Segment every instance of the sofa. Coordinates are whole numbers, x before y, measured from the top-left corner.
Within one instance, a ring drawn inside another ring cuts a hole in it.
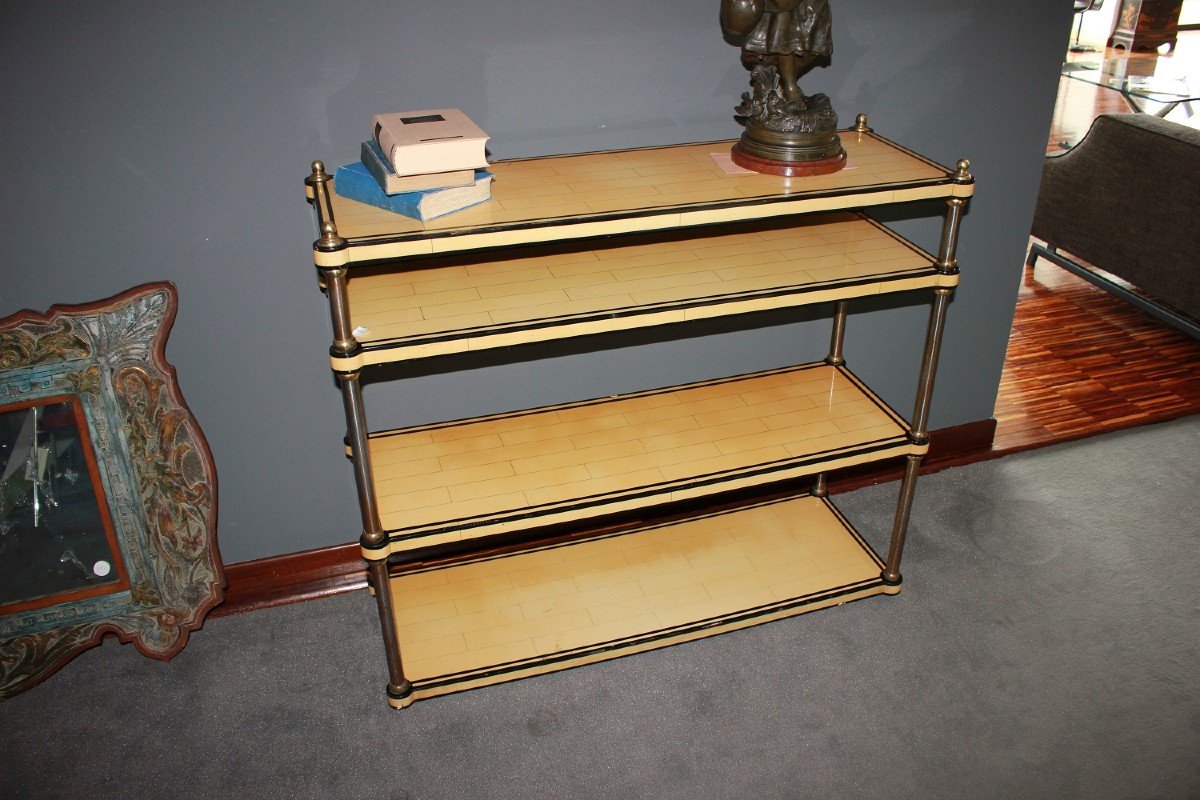
[[[1031,267],[1039,256],[1082,277],[1193,336],[1200,339],[1200,131],[1147,114],[1108,114],[1097,117],[1088,133],[1071,151],[1046,157],[1031,234],[1046,244],[1033,243],[1026,263]],[[1089,265],[1121,280],[1115,281]],[[1133,285],[1133,291],[1119,281]]]

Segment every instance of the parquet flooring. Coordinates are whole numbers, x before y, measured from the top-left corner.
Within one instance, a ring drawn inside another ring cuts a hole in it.
[[[1020,293],[996,407],[997,429],[994,450],[1013,451],[1139,425],[1163,421],[1200,412],[1200,343],[1043,259],[1032,269],[1028,269]]]

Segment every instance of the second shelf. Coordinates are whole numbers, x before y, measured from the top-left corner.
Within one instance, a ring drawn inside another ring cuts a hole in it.
[[[898,456],[923,453],[928,446],[913,443],[907,423],[845,368],[816,363],[661,389],[531,410],[370,434],[369,443],[381,521],[390,538],[387,547],[365,553],[370,559],[406,550],[587,519],[735,490]]]
[[[363,351],[349,357],[333,357],[334,370],[556,339],[812,304],[868,295],[956,285],[958,275],[939,273],[933,256],[861,213],[838,213],[780,221],[741,223],[702,235],[671,233],[649,234],[624,240],[520,250],[502,259],[463,255],[415,262],[400,270],[354,272],[348,287],[351,318]]]

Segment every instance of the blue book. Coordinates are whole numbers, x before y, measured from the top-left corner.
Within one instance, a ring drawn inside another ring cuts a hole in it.
[[[366,166],[359,161],[337,168],[334,175],[334,187],[337,194],[350,199],[420,220],[424,222],[490,199],[491,173],[484,170],[476,171],[474,184],[467,186],[432,189],[387,195]]]

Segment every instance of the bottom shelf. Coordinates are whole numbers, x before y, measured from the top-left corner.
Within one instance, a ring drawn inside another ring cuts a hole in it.
[[[479,558],[402,574],[391,579],[398,636],[413,692],[403,700],[388,699],[400,708],[415,700],[480,687],[610,659],[722,633],[881,593],[896,594],[900,587],[882,583],[882,561],[827,499],[801,496],[614,533],[604,537]]]

